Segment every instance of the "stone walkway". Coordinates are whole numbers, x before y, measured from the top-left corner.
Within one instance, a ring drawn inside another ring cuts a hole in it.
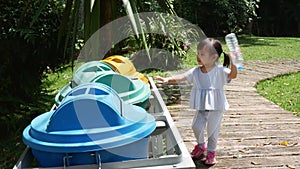
[[[214,166],[209,168],[266,168],[272,169],[281,168],[300,168],[300,118],[274,104],[257,93],[255,86],[260,80],[266,79],[280,74],[284,74],[292,72],[300,71],[300,59],[281,59],[283,60],[261,61],[245,61],[245,69],[240,72],[237,79],[233,80],[230,84],[225,86],[226,93],[228,101],[231,106],[229,110],[225,112],[220,133],[217,154],[218,163]],[[191,127],[191,125],[194,114],[194,110],[188,109],[189,94],[190,87],[181,89],[181,104],[167,106],[183,139],[189,151],[193,148],[192,142],[196,142]],[[208,168],[202,164],[201,160],[195,160],[196,168]]]

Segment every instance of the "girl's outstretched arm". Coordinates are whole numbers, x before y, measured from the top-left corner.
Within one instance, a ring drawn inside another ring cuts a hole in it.
[[[185,81],[186,79],[186,77],[182,74],[178,75],[172,76],[165,77],[165,78],[160,76],[156,76],[154,77],[155,79],[164,83],[168,83],[177,82]]]

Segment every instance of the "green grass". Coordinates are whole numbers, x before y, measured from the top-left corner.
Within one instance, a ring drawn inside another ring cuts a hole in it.
[[[299,88],[300,84],[300,72],[296,73],[287,75],[282,75],[269,79],[261,81],[256,87],[260,95],[261,95],[278,105],[284,109],[292,112],[298,116],[300,117],[300,92]]]
[[[56,95],[60,90],[60,89],[71,81],[73,73],[72,71],[72,67],[70,65],[66,65],[57,70],[52,73],[47,74],[47,75],[43,80],[43,86],[46,90],[52,92],[48,94],[50,95]],[[52,100],[54,101],[54,99]],[[54,102],[52,103],[54,104]]]
[[[268,37],[242,36],[238,36],[239,43],[241,44],[241,50],[243,54],[244,59],[247,60],[267,60],[271,59],[290,58],[300,58],[300,38],[294,38],[272,37]]]
[[[0,140],[0,169],[12,169],[14,165],[17,161],[22,152],[24,151],[26,146],[23,144],[22,139],[22,133],[21,129],[17,131],[10,137],[5,139]]]

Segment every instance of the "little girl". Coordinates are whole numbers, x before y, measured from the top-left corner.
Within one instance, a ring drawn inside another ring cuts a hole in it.
[[[225,111],[230,107],[225,96],[223,87],[225,83],[229,83],[231,79],[237,78],[237,68],[231,61],[229,55],[223,52],[221,42],[212,38],[208,38],[199,43],[197,50],[197,61],[199,66],[193,68],[182,74],[165,78],[158,76],[154,78],[165,83],[183,81],[187,80],[188,82],[193,84],[190,101],[190,108],[197,109],[193,120],[192,127],[197,143],[190,155],[194,158],[200,158],[207,151],[205,162],[206,165],[214,165],[216,161],[215,157],[218,137],[224,110]],[[217,62],[222,53],[224,56],[224,61],[223,66],[217,64]],[[207,130],[208,144],[205,143],[204,132],[207,124]]]

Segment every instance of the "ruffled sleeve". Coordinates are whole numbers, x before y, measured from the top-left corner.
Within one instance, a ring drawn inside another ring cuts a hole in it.
[[[230,83],[231,81],[230,77],[229,79],[228,76],[231,71],[229,68],[223,67],[224,77],[225,75],[224,80],[225,78],[225,83]]]
[[[191,84],[194,82],[194,77],[195,69],[197,68],[194,68],[190,69],[186,72],[184,74],[185,78],[186,78],[188,83]]]

